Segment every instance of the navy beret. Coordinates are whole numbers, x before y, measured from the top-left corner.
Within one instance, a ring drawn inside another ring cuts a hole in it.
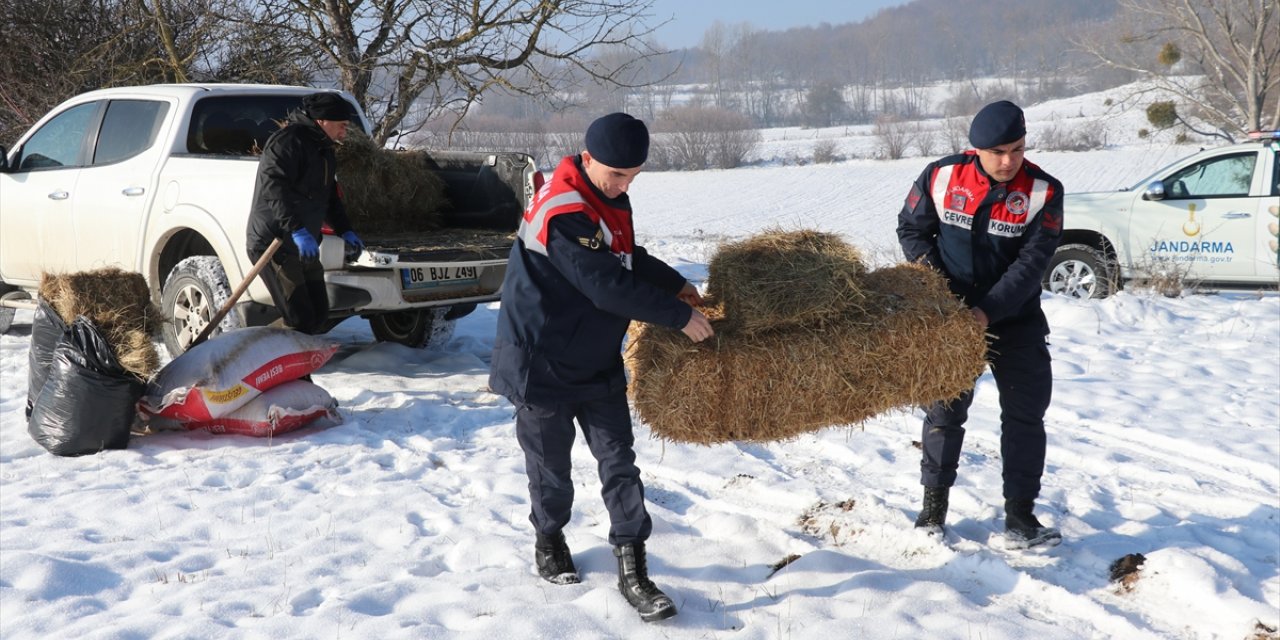
[[[585,138],[586,149],[592,158],[606,166],[619,169],[628,169],[641,166],[647,159],[649,147],[649,133],[645,123],[625,113],[617,112],[598,118],[588,127]]]
[[[315,120],[344,121],[350,120],[352,116],[352,109],[349,103],[338,94],[333,92],[320,92],[305,96],[302,101],[303,107],[308,116]]]
[[[1003,100],[985,105],[974,117],[969,132],[969,141],[975,149],[988,149],[1013,142],[1025,137],[1026,129],[1023,111],[1016,104]]]

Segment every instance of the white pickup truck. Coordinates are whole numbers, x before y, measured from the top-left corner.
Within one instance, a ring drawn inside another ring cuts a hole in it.
[[[43,272],[66,273],[115,266],[144,274],[165,317],[163,339],[172,356],[185,349],[253,266],[246,255],[246,232],[257,168],[256,149],[312,88],[259,85],[186,84],[115,88],[93,91],[67,100],[41,119],[7,151],[0,146],[0,331],[7,330],[16,308],[30,307]],[[535,165],[528,153],[433,153],[428,161],[445,183],[448,202],[443,230],[400,229],[392,236],[365,235],[351,216],[367,247],[358,257],[347,257],[342,239],[326,234],[320,248],[332,307],[330,326],[357,314],[369,320],[375,338],[419,347],[479,303],[498,299],[511,244],[523,210],[534,193]],[[217,330],[268,323],[280,316],[258,278]],[[369,130],[362,112],[356,107],[360,125]]]
[[[1063,235],[1043,284],[1050,291],[1080,298],[1102,298],[1112,293],[1128,281],[1145,278],[1175,277],[1188,286],[1210,289],[1235,288],[1275,288],[1280,284],[1277,245],[1280,228],[1280,131],[1255,134],[1256,141],[1205,150],[1174,163],[1129,188],[1117,192],[1065,194]]]

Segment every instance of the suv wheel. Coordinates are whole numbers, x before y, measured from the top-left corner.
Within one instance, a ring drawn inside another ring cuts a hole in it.
[[[1050,292],[1079,299],[1096,298],[1104,298],[1112,294],[1116,288],[1116,271],[1100,250],[1085,244],[1068,244],[1058,248],[1050,261],[1048,270],[1043,281],[1043,287]]]
[[[231,289],[225,272],[219,260],[214,256],[193,256],[183,260],[171,271],[162,289],[161,304],[165,320],[162,331],[164,343],[171,357],[176,357],[185,351],[226,301],[230,298]],[[233,308],[212,332],[211,336],[244,327],[245,323],[239,309]]]
[[[445,319],[450,307],[435,307],[437,308],[416,309],[373,315],[368,318],[374,337],[381,342],[393,342],[416,348],[424,348],[445,343],[451,338],[456,324],[456,319]]]

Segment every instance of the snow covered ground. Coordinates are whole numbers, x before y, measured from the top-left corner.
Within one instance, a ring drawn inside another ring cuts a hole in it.
[[[0,337],[0,637],[11,638],[392,638],[702,639],[901,638],[1276,638],[1280,620],[1280,295],[1231,293],[1171,298],[1129,290],[1107,300],[1086,302],[1046,296],[1056,380],[1041,518],[1062,529],[1066,542],[1056,548],[1018,552],[1003,550],[997,398],[991,376],[980,379],[944,546],[911,530],[918,505],[919,415],[907,410],[772,445],[687,446],[655,440],[639,422],[637,449],[656,530],[649,544],[651,576],[677,601],[681,615],[665,623],[643,624],[618,593],[594,461],[579,441],[574,470],[579,495],[568,534],[584,583],[553,587],[534,575],[526,480],[509,402],[485,389],[497,305],[485,306],[460,322],[452,342],[425,352],[375,342],[363,321],[347,321],[331,334],[343,347],[314,378],[340,401],[346,423],[328,429],[308,428],[269,440],[201,433],[166,433],[135,439],[128,449],[75,459],[50,456],[27,436],[23,410],[27,380],[28,324]],[[840,233],[881,265],[898,260],[893,217],[925,159],[643,174],[632,187],[640,241],[697,282],[718,242],[771,227],[813,228]],[[1133,139],[1099,152],[1028,154],[1074,191],[1125,187],[1195,148]],[[1110,581],[1109,565],[1130,553],[1146,556],[1137,578],[1127,587]],[[1037,123],[1089,110],[1068,101],[1028,109],[1033,144]],[[767,144],[786,145],[787,132],[770,132]]]

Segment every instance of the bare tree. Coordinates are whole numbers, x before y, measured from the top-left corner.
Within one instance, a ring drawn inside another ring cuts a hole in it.
[[[655,143],[651,153],[651,163],[654,169],[701,170],[713,167],[727,169],[741,166],[761,141],[761,133],[755,129],[747,116],[716,107],[680,106],[664,112],[654,124]]]
[[[877,141],[882,159],[901,159],[905,155],[909,142],[910,132],[907,123],[898,116],[890,115],[883,115],[876,120],[873,131]]]
[[[433,117],[449,112],[460,118],[482,95],[497,88],[547,101],[561,100],[581,77],[608,84],[632,86],[637,65],[658,53],[646,38],[654,31],[645,23],[653,0],[259,0],[252,20],[274,26],[309,46],[322,64],[336,75],[336,84],[351,93],[366,109],[373,124],[373,139],[382,144],[398,129],[414,130]],[[633,54],[621,65],[600,63],[593,55],[599,51],[626,48]]]
[[[1252,130],[1280,128],[1280,21],[1280,3],[1275,0],[1217,0],[1208,3],[1195,0],[1118,0],[1123,12],[1120,24],[1138,25],[1138,31],[1123,34],[1115,41],[1099,39],[1082,40],[1079,44],[1107,66],[1133,72],[1151,80],[1156,88],[1173,95],[1190,110],[1178,116],[1180,122],[1196,133],[1231,141],[1238,135]]]
[[[100,87],[161,82],[187,79],[185,73],[174,73],[174,69],[190,62],[192,53],[207,42],[201,32],[204,0],[162,5],[160,0],[148,6],[144,0],[49,0],[42,2],[0,0],[0,41],[7,45],[0,59],[0,141],[11,142],[53,106],[74,94]],[[167,30],[163,36],[155,30],[156,10],[162,13]]]

